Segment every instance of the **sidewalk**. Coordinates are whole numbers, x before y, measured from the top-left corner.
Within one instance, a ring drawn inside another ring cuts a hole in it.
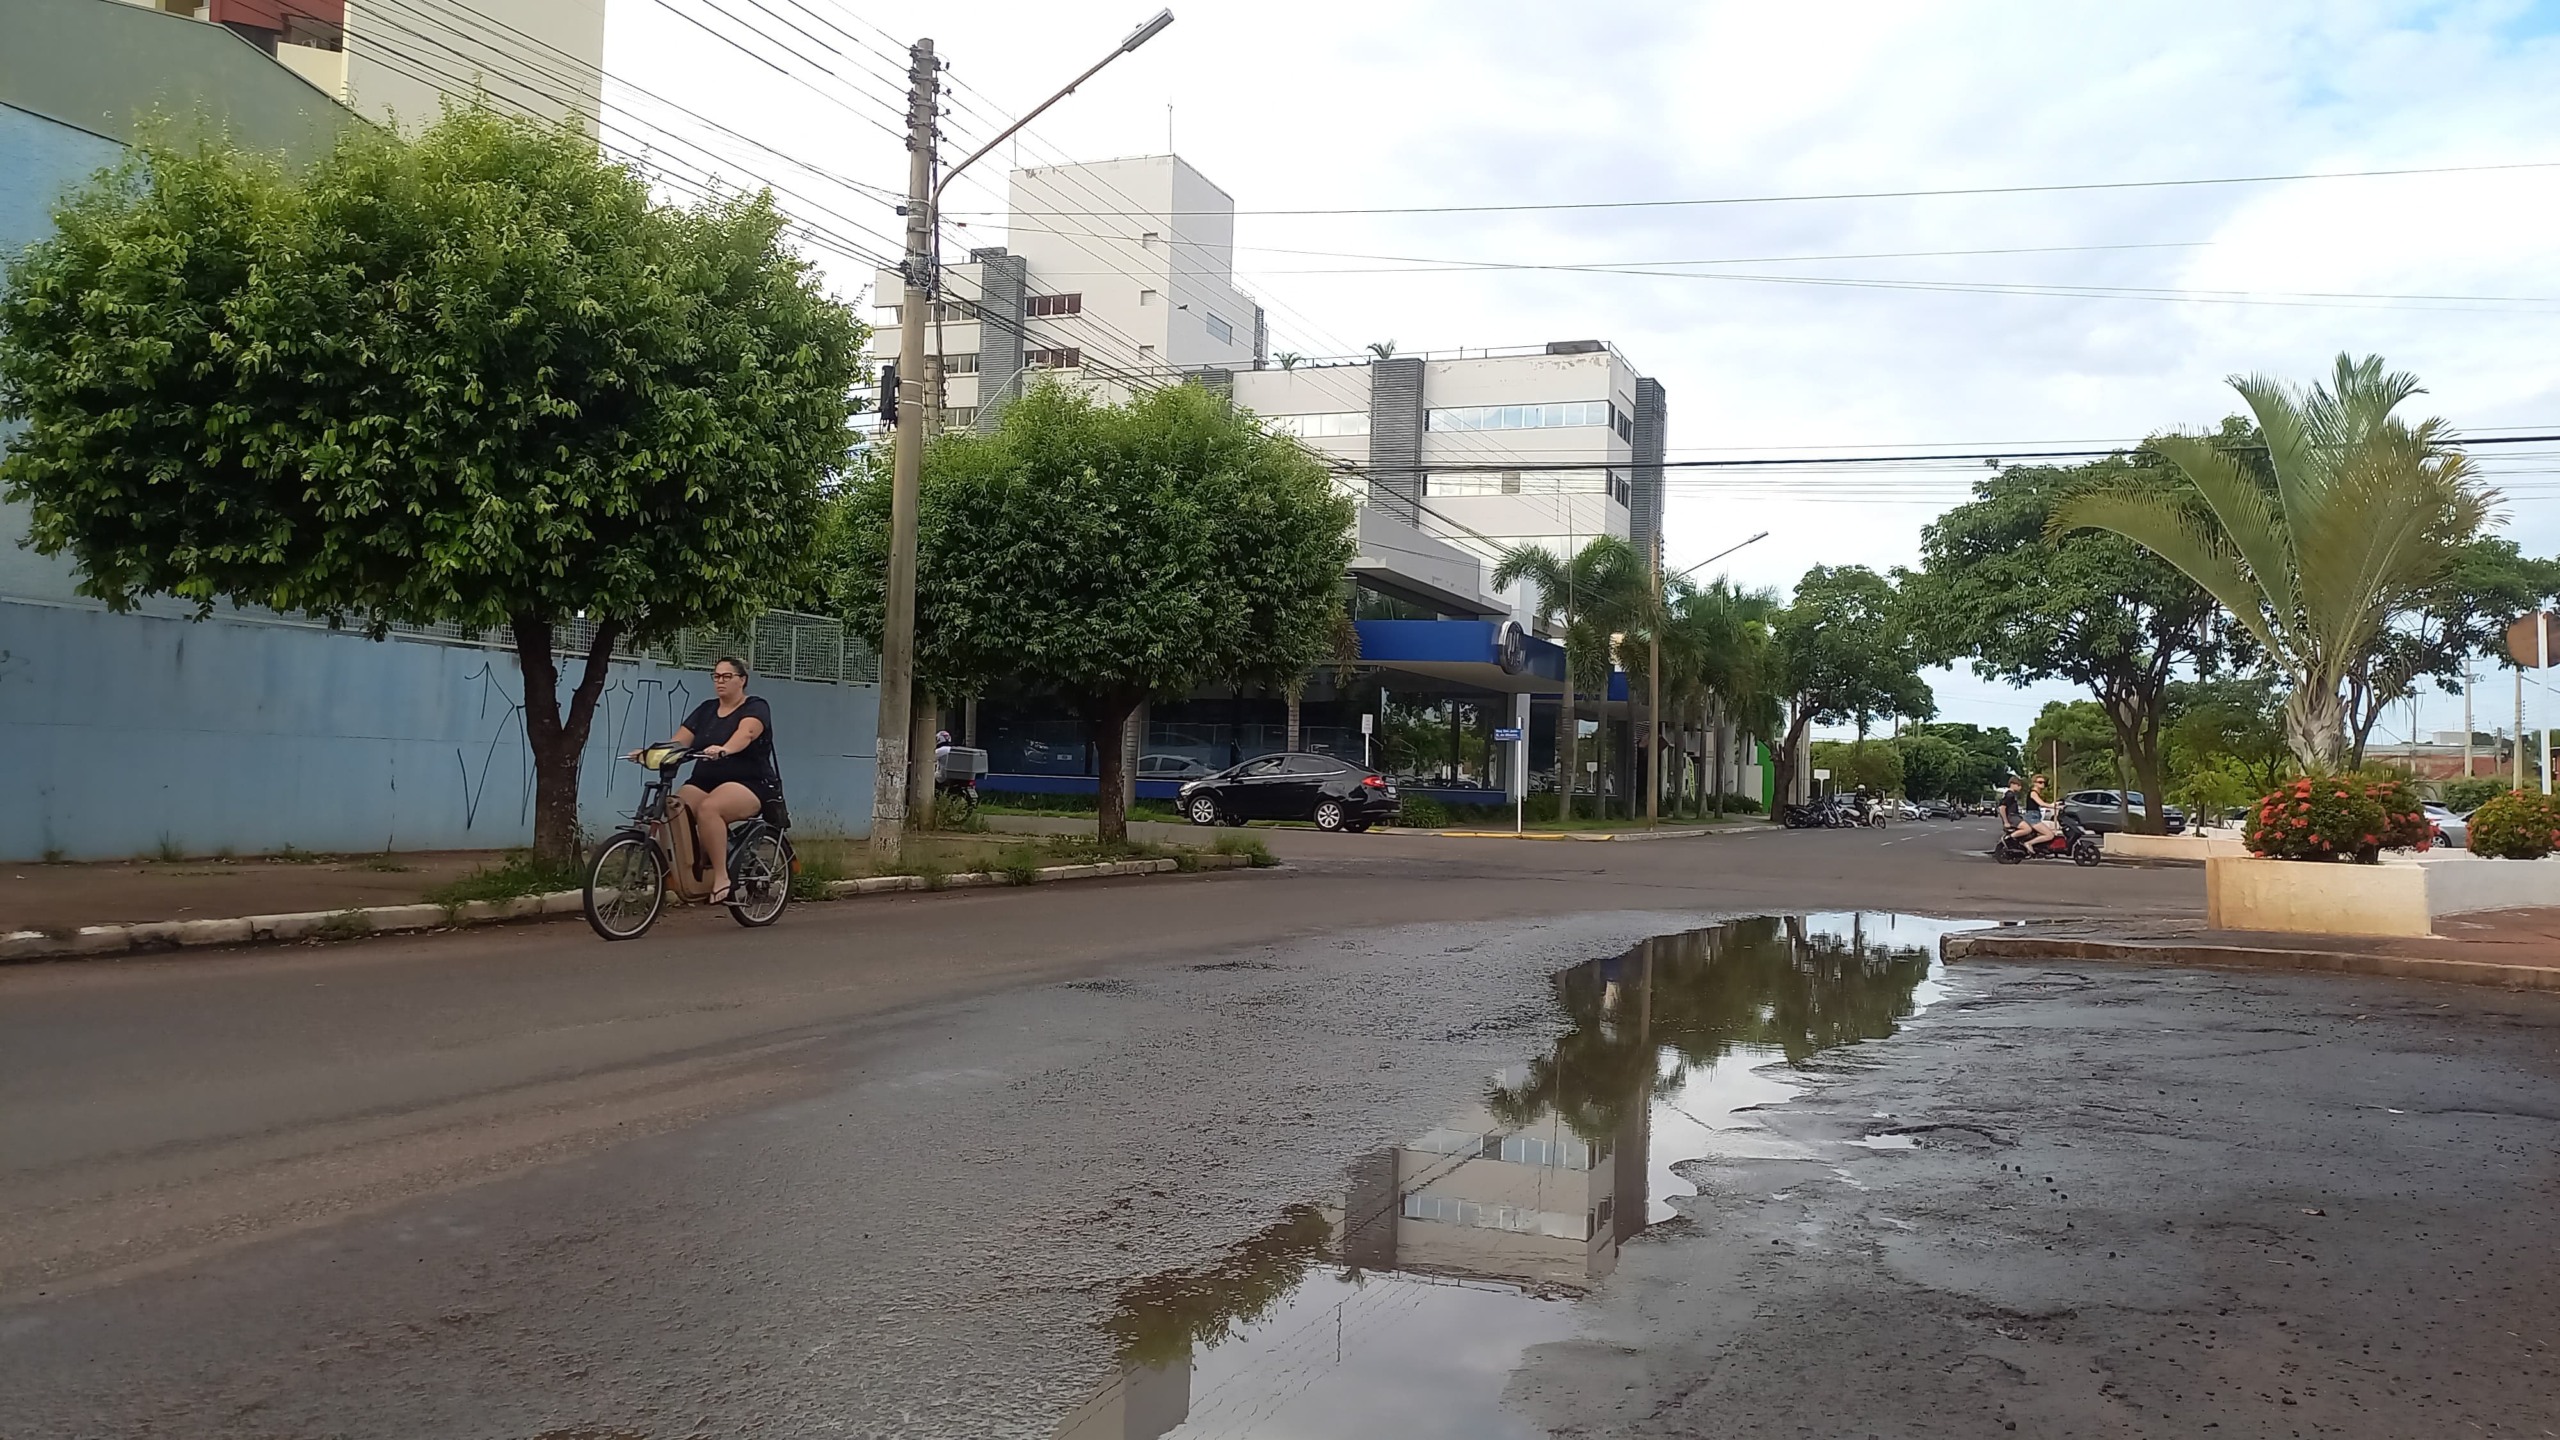
[[[431,891],[501,859],[500,850],[401,853],[385,855],[46,864],[34,861],[0,865],[0,934],[23,930],[68,931],[87,926],[219,918],[256,914],[326,911],[418,903]]]
[[[2193,921],[2115,922],[2097,921],[2031,922],[1947,937],[1941,948],[1947,960],[2114,960],[2167,965],[2294,969],[2560,991],[2560,909],[2536,908],[2461,914],[2440,918],[2441,934],[2420,938],[2338,936],[2215,930]]]

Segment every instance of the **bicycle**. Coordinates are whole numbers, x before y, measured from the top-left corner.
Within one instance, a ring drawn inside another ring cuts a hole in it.
[[[696,756],[693,751],[662,746],[643,750],[634,762],[657,773],[646,783],[630,824],[605,839],[591,863],[584,891],[584,913],[593,931],[608,941],[628,940],[646,933],[663,912],[676,869],[668,832],[678,769]],[[775,923],[789,903],[796,860],[786,833],[765,812],[729,825],[730,895],[724,904],[737,924],[757,929]],[[678,903],[690,903],[678,890]]]

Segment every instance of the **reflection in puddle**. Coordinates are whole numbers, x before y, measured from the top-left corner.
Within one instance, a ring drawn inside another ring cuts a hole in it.
[[[1061,1425],[1058,1440],[1202,1440],[1214,1436],[1394,1435],[1400,1440],[1533,1436],[1536,1432],[1500,1407],[1502,1386],[1526,1349],[1576,1332],[1570,1300],[1613,1271],[1621,1244],[1695,1193],[1670,1167],[1687,1160],[1797,1154],[1740,1112],[1798,1093],[1786,1070],[1830,1048],[1892,1034],[1895,1023],[1937,998],[1930,974],[1938,936],[1965,924],[1876,914],[1755,918],[1649,941],[1622,955],[1559,972],[1554,997],[1570,1028],[1551,1050],[1490,1077],[1480,1101],[1415,1138],[1355,1159],[1338,1205],[1296,1207],[1214,1263],[1129,1284],[1105,1328],[1116,1343],[1120,1373]]]

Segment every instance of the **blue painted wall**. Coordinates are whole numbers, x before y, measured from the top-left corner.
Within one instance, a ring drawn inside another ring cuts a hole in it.
[[[522,733],[520,677],[511,652],[215,618],[200,622],[0,599],[0,806],[0,859],[124,857],[153,851],[166,841],[191,854],[233,851],[497,848],[530,841],[531,771]],[[867,834],[873,782],[877,687],[757,679],[750,688],[770,702],[796,832]],[[582,767],[581,816],[591,829],[609,829],[636,801],[643,773],[611,758],[664,735],[711,690],[707,673],[633,661],[614,666]]]

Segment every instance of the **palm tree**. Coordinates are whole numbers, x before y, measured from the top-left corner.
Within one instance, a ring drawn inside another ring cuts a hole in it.
[[[2467,456],[2453,448],[2440,418],[2411,426],[2391,413],[2422,387],[2406,372],[2384,373],[2379,355],[2357,361],[2341,353],[2329,384],[2299,390],[2262,376],[2232,377],[2267,446],[2265,476],[2240,456],[2195,434],[2159,437],[2149,445],[2183,472],[2186,493],[2118,488],[2089,492],[2056,508],[2053,531],[2095,527],[2123,535],[2175,565],[2230,611],[2292,682],[2283,717],[2288,748],[2308,771],[2334,770],[2344,741],[2341,686],[2385,626],[2486,522],[2495,496],[2480,486]]]
[[[1623,539],[1601,535],[1567,558],[1541,546],[1515,547],[1504,551],[1490,582],[1497,591],[1525,578],[1538,590],[1537,608],[1532,612],[1536,629],[1550,629],[1561,618],[1566,658],[1566,675],[1558,728],[1559,812],[1562,819],[1571,819],[1574,772],[1578,746],[1578,692],[1596,689],[1605,695],[1614,624],[1633,608],[1630,598],[1650,583],[1633,547]]]
[[[1273,358],[1284,371],[1291,370],[1305,358],[1297,352],[1279,352]]]
[[[1371,342],[1366,347],[1377,360],[1391,359],[1396,352],[1396,344],[1392,341],[1384,342]]]
[[[1665,647],[1676,647],[1694,667],[1694,682],[1684,693],[1686,703],[1697,705],[1702,737],[1713,735],[1713,765],[1701,787],[1701,807],[1706,806],[1704,784],[1716,785],[1715,813],[1721,815],[1725,732],[1731,727],[1755,736],[1773,728],[1774,699],[1769,682],[1769,622],[1779,605],[1775,592],[1742,590],[1721,577],[1702,587],[1683,586],[1672,598]]]

